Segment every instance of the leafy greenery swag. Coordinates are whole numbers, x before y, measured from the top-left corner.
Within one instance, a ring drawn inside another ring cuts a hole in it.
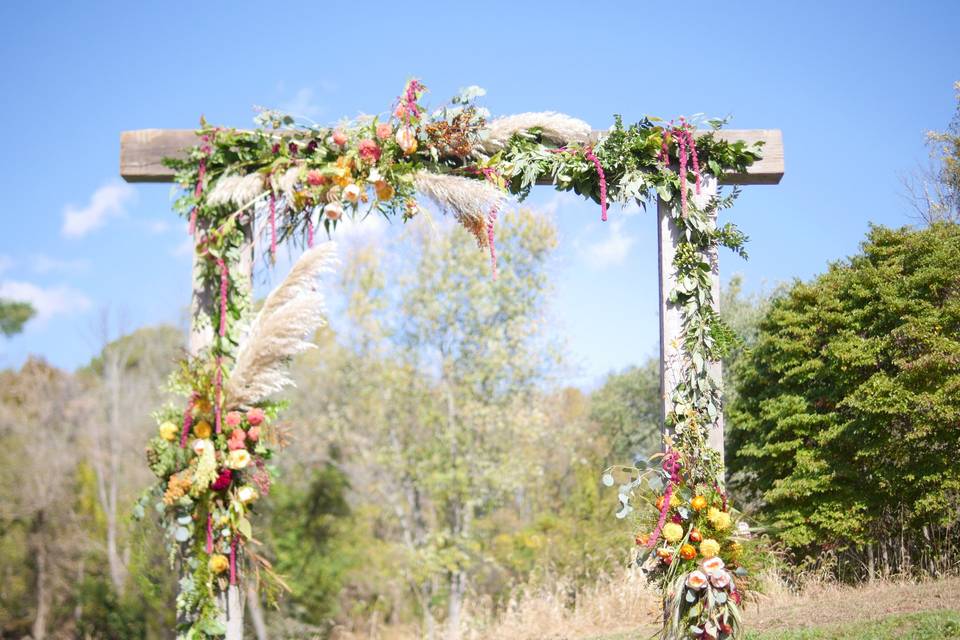
[[[241,340],[240,325],[251,309],[249,275],[239,272],[258,219],[268,229],[271,261],[280,241],[312,246],[317,225],[331,235],[346,214],[356,218],[374,214],[406,220],[421,213],[415,195],[424,194],[456,217],[490,253],[496,278],[495,217],[506,193],[523,199],[538,182],[597,200],[605,220],[608,203],[645,203],[658,196],[673,204],[672,216],[681,236],[674,262],[678,285],[669,300],[683,311],[683,377],[673,394],[665,444],[687,486],[709,486],[722,493],[723,461],[707,445],[707,434],[721,413],[720,383],[708,374],[709,363],[719,360],[736,339],[714,310],[710,275],[712,253],[721,245],[743,254],[744,235],[731,224],[716,227],[715,214],[734,200],[738,190],[700,206],[689,195],[700,190],[702,176],[745,171],[760,155],[760,147],[722,140],[712,135],[725,121],[696,118],[668,122],[649,117],[627,127],[617,115],[610,130],[596,136],[584,122],[555,113],[525,114],[489,121],[489,113],[475,102],[485,91],[472,86],[430,115],[422,105],[425,86],[411,79],[388,114],[342,122],[333,127],[320,126],[277,111],[261,110],[254,131],[214,127],[201,120],[198,143],[184,159],[167,159],[184,191],[174,208],[190,221],[198,256],[198,281],[205,298],[216,302],[198,311],[197,322],[210,328],[215,338],[207,349],[183,364],[172,385],[189,399],[186,410],[169,407],[157,413],[161,433],[148,446],[148,459],[160,482],[139,506],[141,514],[153,499],[171,538],[171,554],[184,568],[178,604],[181,637],[194,638],[224,634],[215,598],[249,568],[276,584],[267,564],[250,549],[253,535],[249,517],[257,496],[269,490],[270,459],[283,440],[281,431],[269,427],[282,407],[265,399],[252,406],[228,406],[222,391]],[[185,446],[189,438],[211,443],[210,451]],[[231,464],[241,449],[251,456],[246,466]]]

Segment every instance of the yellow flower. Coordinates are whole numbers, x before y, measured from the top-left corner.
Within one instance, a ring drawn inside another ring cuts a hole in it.
[[[199,438],[204,439],[209,438],[212,434],[212,430],[211,426],[208,422],[204,421],[200,421],[194,425],[193,430],[194,434]]]
[[[707,499],[701,495],[697,495],[691,499],[691,507],[696,511],[700,511],[707,507]]]
[[[392,199],[394,197],[395,193],[394,187],[385,181],[382,180],[375,183],[375,190],[378,199],[384,201]]]
[[[709,510],[707,517],[711,524],[716,530],[721,531],[728,529],[731,525],[731,519],[729,513],[721,511],[714,507]]]
[[[720,550],[720,544],[715,540],[709,538],[700,543],[700,553],[706,558],[711,558],[717,555]]]
[[[241,469],[246,467],[250,461],[250,453],[245,449],[237,449],[229,452],[228,466],[232,469]]]
[[[256,500],[258,497],[257,491],[252,486],[246,485],[238,489],[237,496],[238,500],[245,504]]]
[[[662,530],[662,533],[665,540],[670,543],[674,543],[678,541],[682,538],[684,533],[683,528],[681,525],[672,522],[665,525]]]
[[[210,557],[208,564],[209,570],[215,574],[222,573],[229,568],[229,560],[223,554],[215,554]]]
[[[166,421],[159,426],[159,434],[161,438],[167,441],[174,441],[179,430],[172,422]]]
[[[204,414],[212,412],[212,406],[209,400],[205,398],[201,398],[194,403],[194,409],[196,414]]]
[[[729,554],[732,559],[737,559],[741,555],[743,548],[739,543],[735,542],[730,542],[728,545]]]

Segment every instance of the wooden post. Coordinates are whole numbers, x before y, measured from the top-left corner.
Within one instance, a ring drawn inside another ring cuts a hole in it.
[[[660,361],[661,427],[666,430],[665,419],[670,410],[670,399],[680,379],[685,355],[680,341],[682,334],[681,310],[668,302],[669,296],[677,283],[673,262],[679,238],[679,231],[673,219],[680,200],[668,203],[658,197],[658,231],[660,330]],[[717,180],[713,177],[704,175],[701,184],[701,191],[698,196],[691,190],[688,198],[699,207],[704,207],[717,192]],[[708,445],[719,451],[722,459],[724,454],[723,419],[721,413],[715,426],[708,435]],[[712,293],[714,307],[718,309],[720,290],[719,272],[717,255],[714,250],[708,258],[712,266]],[[722,375],[720,362],[712,362],[709,368],[711,374],[719,384]]]
[[[194,357],[211,345],[214,339],[213,310],[219,303],[218,290],[203,286],[201,275],[203,261],[210,259],[194,250],[192,273],[193,283],[191,307],[191,326],[189,340],[189,353]],[[226,593],[219,596],[218,601],[222,621],[226,628],[226,640],[242,640],[244,609],[239,585],[230,585]],[[252,284],[254,257],[254,244],[251,224],[247,224],[244,229],[247,240],[246,248],[242,252],[237,271],[240,281],[233,284],[239,288],[251,289]],[[199,229],[194,239],[200,239],[203,235]]]

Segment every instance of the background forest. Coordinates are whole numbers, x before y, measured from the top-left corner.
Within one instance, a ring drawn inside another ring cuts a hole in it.
[[[652,360],[609,375],[600,387],[587,391],[562,384],[571,366],[550,331],[551,264],[558,237],[549,217],[523,210],[505,217],[499,234],[500,278],[490,279],[488,259],[459,228],[408,223],[385,248],[357,247],[346,255],[338,277],[329,281],[346,321],[317,333],[317,348],[297,360],[284,433],[289,442],[261,518],[262,551],[291,590],[272,601],[249,599],[250,623],[259,638],[443,636],[452,640],[497,624],[524,603],[548,596],[570,611],[603,585],[621,584],[635,533],[613,517],[617,500],[598,481],[605,465],[641,460],[658,447],[658,365]],[[904,212],[917,218],[911,227],[872,227],[856,255],[836,261],[815,279],[782,284],[764,296],[744,296],[735,277],[722,294],[721,311],[743,340],[725,364],[729,441],[727,455],[734,500],[764,526],[777,558],[769,571],[781,585],[797,585],[810,573],[852,583],[890,576],[943,576],[957,570],[960,476],[960,119],[948,131],[929,137],[936,170],[916,177]],[[105,316],[102,352],[87,365],[70,373],[34,359],[0,376],[0,638],[167,638],[176,586],[153,515],[134,505],[150,480],[142,451],[156,424],[141,408],[164,404],[163,384],[185,347],[180,329],[158,325],[113,338]],[[30,316],[29,306],[3,301],[2,332],[14,334]]]

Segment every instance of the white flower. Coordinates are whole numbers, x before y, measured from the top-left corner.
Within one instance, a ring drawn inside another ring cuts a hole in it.
[[[245,504],[257,499],[258,498],[258,494],[254,487],[248,485],[244,485],[237,490],[237,497],[241,502]]]
[[[208,447],[212,447],[212,442],[207,439],[196,439],[192,444],[193,452],[198,456],[202,456]]]
[[[343,194],[345,198],[349,201],[354,203],[357,202],[360,196],[360,189],[358,185],[351,183],[344,188]]]
[[[343,213],[343,209],[342,205],[338,202],[331,202],[324,207],[323,212],[329,219],[334,220],[338,220],[342,217]]]

